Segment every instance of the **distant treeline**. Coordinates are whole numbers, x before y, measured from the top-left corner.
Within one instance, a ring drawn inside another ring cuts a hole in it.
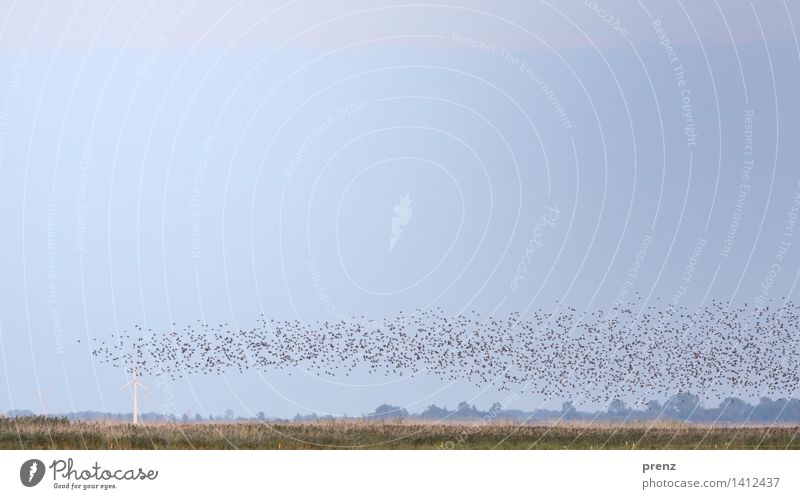
[[[495,421],[511,421],[515,422],[538,421],[643,421],[668,420],[699,423],[796,423],[800,422],[800,399],[778,399],[762,398],[758,404],[754,405],[737,398],[727,398],[714,408],[705,408],[698,397],[692,394],[677,394],[663,403],[653,400],[648,403],[642,408],[632,409],[619,399],[610,403],[607,409],[593,412],[577,410],[571,402],[562,403],[562,410],[546,410],[524,411],[505,407],[500,403],[495,403],[487,410],[481,410],[462,401],[455,410],[451,410],[432,405],[419,414],[413,414],[400,407],[383,404],[366,417],[372,419],[396,419],[474,421],[489,423]]]
[[[714,408],[704,407],[698,396],[691,394],[676,394],[663,403],[654,400],[639,408],[631,408],[619,400],[612,401],[606,409],[592,412],[579,410],[570,402],[563,403],[561,410],[544,409],[529,411],[509,408],[511,399],[506,399],[506,404],[498,402],[483,411],[465,402],[460,402],[455,410],[430,404],[423,412],[412,413],[402,407],[382,403],[371,413],[359,416],[339,416],[310,414],[298,415],[291,419],[269,417],[260,411],[253,417],[236,416],[231,409],[220,415],[142,413],[139,420],[154,422],[159,421],[197,423],[213,421],[224,422],[304,422],[346,420],[374,420],[473,421],[486,424],[494,422],[589,421],[606,422],[667,420],[694,423],[754,423],[767,424],[800,422],[800,399],[777,399],[763,398],[755,405],[738,398],[727,398]],[[123,421],[132,420],[132,413],[110,413],[94,411],[53,414],[48,416],[87,421],[100,420]],[[37,415],[29,410],[13,410],[6,413],[6,417],[27,417]]]

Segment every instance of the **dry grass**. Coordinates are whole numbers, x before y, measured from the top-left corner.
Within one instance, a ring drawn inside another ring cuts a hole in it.
[[[103,422],[80,422],[51,418],[0,418],[0,448],[7,449],[443,449],[726,449],[800,449],[800,426],[761,427],[757,426],[706,426],[669,423],[588,424],[582,423],[521,425],[508,422],[481,423],[379,422],[362,421],[274,424],[260,423],[205,423],[199,424],[149,423],[136,426],[125,423]]]

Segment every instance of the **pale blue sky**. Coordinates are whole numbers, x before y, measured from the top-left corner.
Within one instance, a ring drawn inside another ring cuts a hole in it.
[[[155,329],[202,319],[251,327],[260,313],[280,319],[325,320],[336,315],[382,317],[420,306],[503,314],[553,306],[556,300],[581,308],[608,308],[625,285],[643,239],[653,237],[632,287],[646,299],[694,306],[712,298],[750,303],[759,296],[782,243],[792,203],[799,190],[798,139],[800,53],[794,31],[800,11],[788,2],[628,2],[604,0],[593,2],[321,2],[157,2],[0,2],[0,210],[2,223],[0,313],[0,408],[42,409],[42,391],[49,410],[131,410],[123,372],[95,363],[82,340],[143,323]],[[433,403],[452,407],[463,399],[484,406],[505,397],[489,389],[427,377],[386,382],[361,373],[354,381],[319,379],[294,371],[146,381],[151,389],[143,411],[219,413],[230,407],[238,414],[363,413],[386,401],[416,412]],[[790,247],[765,298],[795,297],[800,247]],[[535,235],[540,242],[515,288],[511,284],[546,207],[558,207],[558,221]],[[393,209],[407,193],[413,200],[411,217],[391,249]],[[744,181],[746,118],[751,113],[753,170]],[[561,402],[526,394],[514,408],[559,407]],[[706,242],[688,283],[681,280],[699,239]],[[689,119],[696,129],[695,145],[683,130]],[[747,184],[741,214],[736,211],[741,183]],[[682,88],[692,112],[682,116]],[[742,216],[729,243],[731,220]],[[660,45],[657,19],[667,39]]]

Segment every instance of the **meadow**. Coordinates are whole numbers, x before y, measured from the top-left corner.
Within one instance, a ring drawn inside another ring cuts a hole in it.
[[[453,449],[785,449],[800,449],[800,426],[709,426],[681,424],[668,422],[611,424],[565,423],[521,425],[517,423],[491,422],[435,423],[408,421],[339,421],[271,424],[267,422],[225,423],[143,423],[135,426],[129,423],[102,421],[73,421],[63,418],[27,417],[23,418],[0,418],[0,449]]]

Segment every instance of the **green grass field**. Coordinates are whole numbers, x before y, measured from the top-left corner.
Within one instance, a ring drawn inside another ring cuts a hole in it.
[[[800,426],[757,427],[717,427],[662,423],[633,423],[621,425],[592,425],[579,423],[522,425],[511,423],[460,423],[436,424],[417,422],[375,422],[363,421],[278,424],[244,423],[209,423],[199,424],[149,423],[136,426],[124,423],[94,422],[71,422],[64,419],[34,417],[30,418],[0,418],[0,448],[5,449],[696,449],[800,449]]]

